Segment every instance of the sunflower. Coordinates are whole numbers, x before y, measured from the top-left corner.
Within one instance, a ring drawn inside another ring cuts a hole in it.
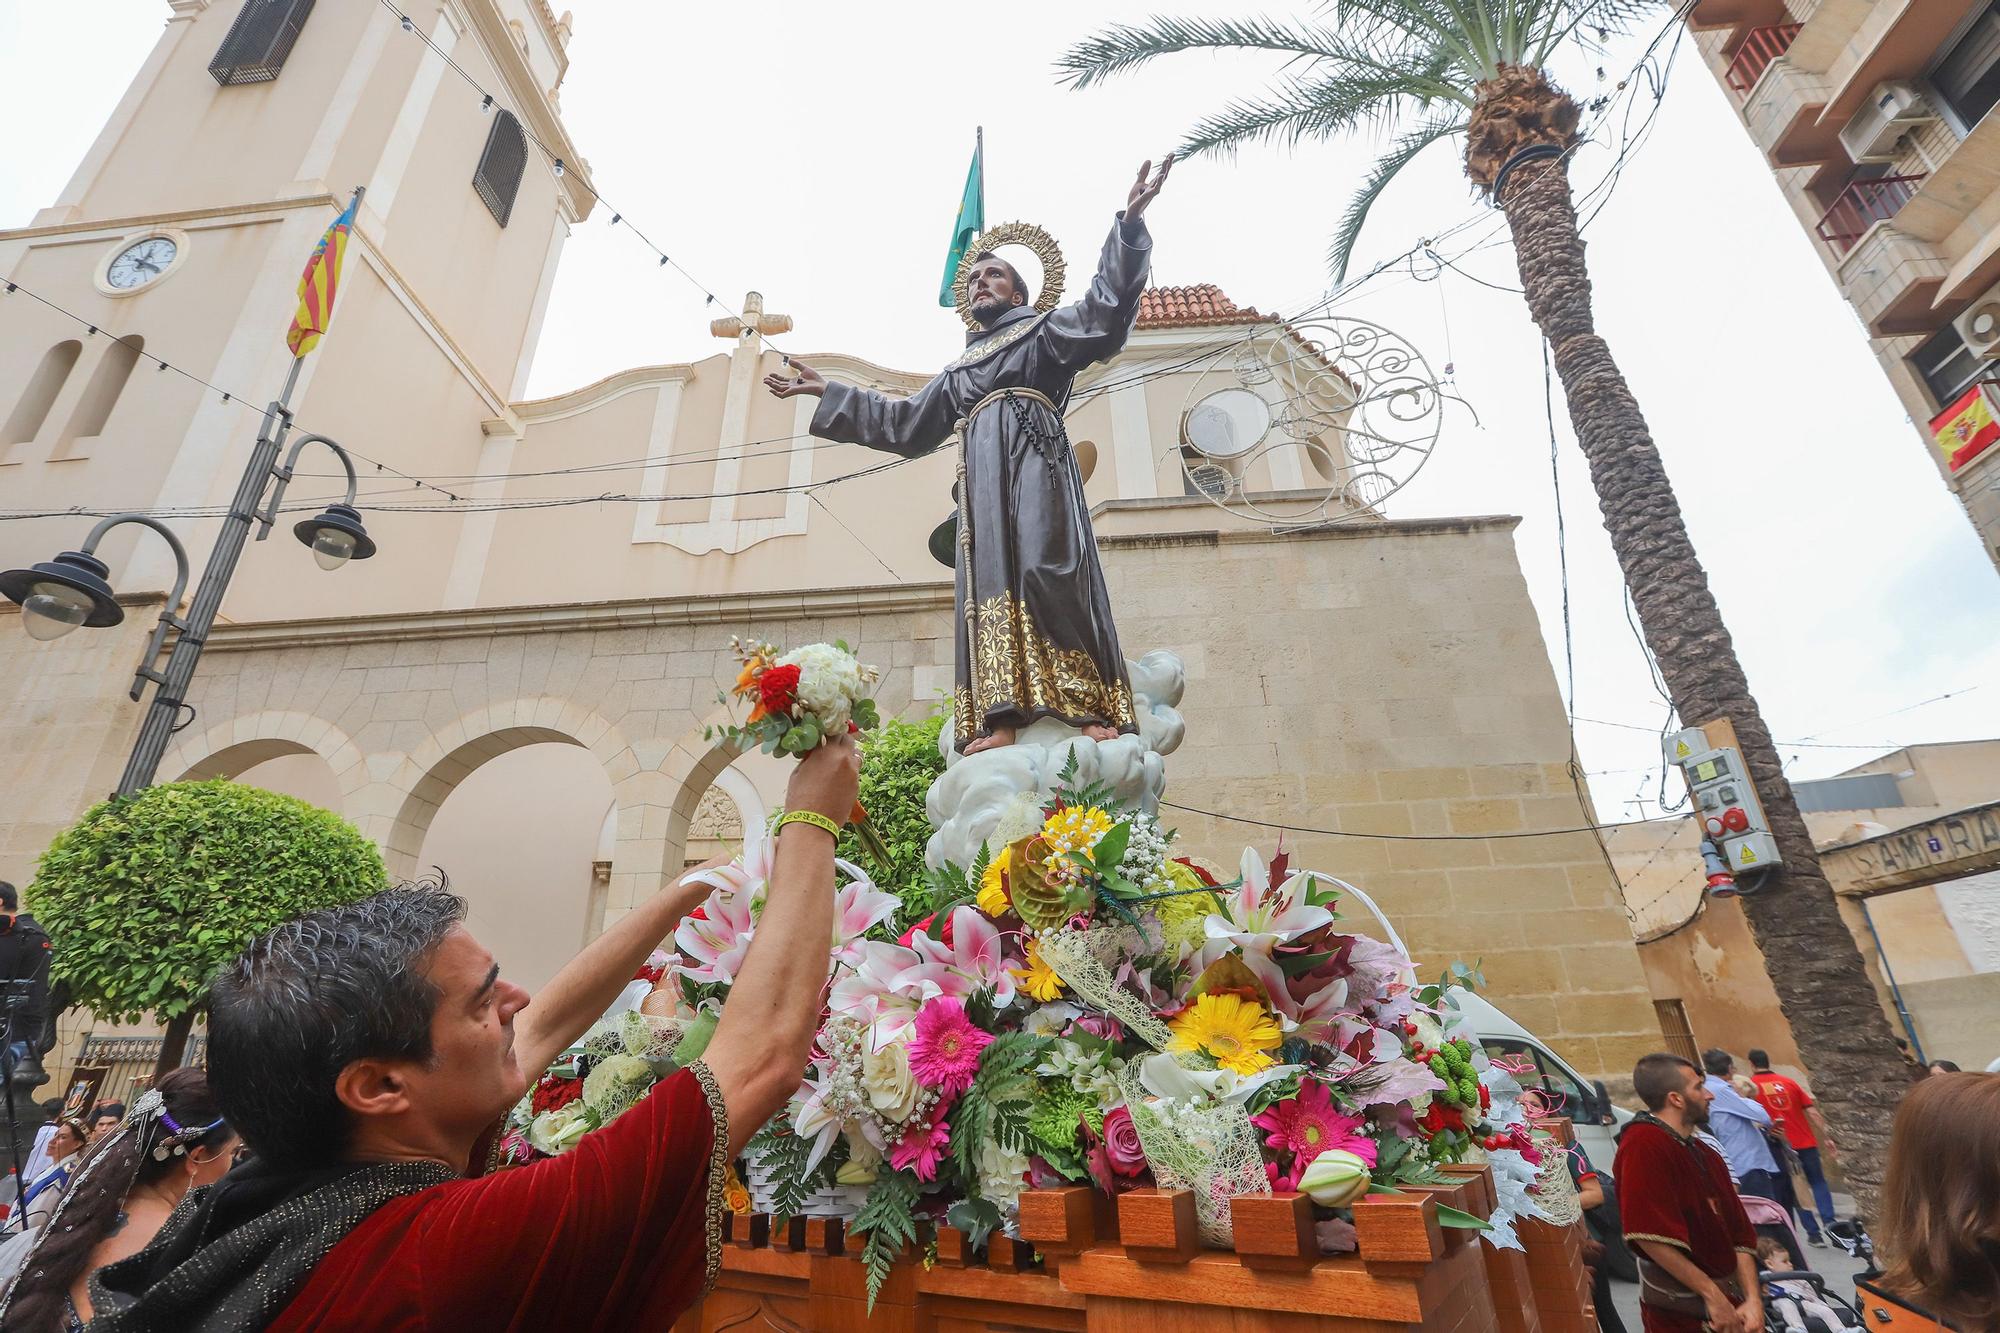
[[[1005,879],[1011,860],[1011,848],[1003,848],[991,860],[982,876],[976,899],[977,908],[989,917],[997,919],[1011,907]]]
[[[1026,955],[1027,968],[1023,969],[1010,969],[1011,974],[1021,981],[1022,986],[1034,1000],[1045,1003],[1056,1000],[1062,992],[1063,984],[1059,977],[1039,954],[1039,941],[1029,943]]]
[[[1174,1035],[1171,1047],[1176,1052],[1203,1052],[1215,1060],[1218,1066],[1245,1075],[1256,1073],[1272,1063],[1270,1052],[1281,1044],[1282,1034],[1277,1021],[1257,1003],[1232,994],[1211,993],[1202,995],[1169,1024]]]
[[[1094,846],[1113,825],[1113,819],[1098,807],[1070,806],[1057,811],[1046,820],[1042,830],[1044,839],[1054,853],[1059,854],[1075,851],[1085,851]]]

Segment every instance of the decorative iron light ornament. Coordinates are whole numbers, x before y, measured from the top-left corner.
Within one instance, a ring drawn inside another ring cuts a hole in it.
[[[1463,401],[1443,390],[1423,354],[1403,336],[1374,322],[1346,315],[1275,323],[1218,352],[1198,372],[1185,400],[1176,451],[1189,491],[1250,522],[1285,530],[1381,519],[1380,504],[1409,483],[1431,456],[1442,430],[1445,401]]]

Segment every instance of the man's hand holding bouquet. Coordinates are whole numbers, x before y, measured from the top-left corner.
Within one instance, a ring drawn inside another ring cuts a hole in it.
[[[811,644],[782,654],[774,645],[732,637],[732,646],[743,665],[733,689],[717,696],[721,702],[749,701],[751,708],[743,724],[706,729],[705,737],[729,739],[745,749],[756,748],[770,754],[803,757],[836,737],[875,729],[880,721],[872,693],[881,676],[878,668],[860,663],[844,642]],[[857,801],[847,819],[871,860],[884,869],[890,864],[887,848],[868,822],[866,811]]]

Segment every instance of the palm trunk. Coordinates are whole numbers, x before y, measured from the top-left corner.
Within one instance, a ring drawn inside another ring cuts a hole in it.
[[[1588,461],[1606,526],[1650,647],[1684,724],[1730,718],[1784,862],[1756,892],[1742,899],[1752,932],[1771,969],[1771,980],[1812,1078],[1813,1093],[1838,1142],[1849,1186],[1866,1213],[1872,1211],[1883,1168],[1893,1110],[1912,1080],[1833,894],[1684,525],[1672,488],[1637,402],[1593,323],[1590,284],[1563,156],[1519,164],[1507,178],[1501,204],[1510,225],[1522,284],[1533,318],[1552,347],[1574,431]],[[1569,100],[1536,72],[1533,79],[1546,96]],[[1556,123],[1545,102],[1539,125]],[[1514,141],[1523,145],[1547,138],[1531,133]],[[1469,139],[1494,147],[1490,122],[1487,137]]]

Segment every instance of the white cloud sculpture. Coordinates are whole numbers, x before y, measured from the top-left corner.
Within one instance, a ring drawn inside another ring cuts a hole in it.
[[[999,832],[1008,840],[1032,830],[1028,822],[1055,785],[1071,752],[1077,756],[1076,786],[1104,783],[1118,800],[1152,813],[1165,787],[1164,757],[1179,747],[1186,727],[1177,706],[1185,690],[1185,667],[1173,652],[1156,650],[1127,665],[1141,732],[1106,742],[1089,741],[1076,728],[1045,718],[1024,729],[1014,745],[967,756],[955,754],[949,726],[939,737],[948,770],[931,786],[926,812],[935,831],[927,844],[926,862],[934,868],[948,862],[962,868],[970,866],[982,844]]]

